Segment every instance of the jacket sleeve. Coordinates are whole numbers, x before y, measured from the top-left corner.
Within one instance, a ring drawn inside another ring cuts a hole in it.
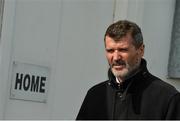
[[[171,98],[169,103],[168,108],[166,115],[166,120],[175,120],[180,119],[180,93],[175,94],[172,98]]]

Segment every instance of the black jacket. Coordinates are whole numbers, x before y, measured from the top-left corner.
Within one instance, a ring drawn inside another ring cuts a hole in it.
[[[97,119],[104,119],[102,120],[109,119],[180,119],[180,93],[172,86],[163,81],[149,73],[146,67],[146,60],[142,59],[140,70],[137,74],[133,76],[124,82],[124,84],[120,86],[116,83],[115,78],[110,70],[108,71],[109,76],[109,80],[106,81],[94,86],[88,91],[80,110],[76,119],[79,120],[79,119],[83,120],[88,119],[88,120]]]

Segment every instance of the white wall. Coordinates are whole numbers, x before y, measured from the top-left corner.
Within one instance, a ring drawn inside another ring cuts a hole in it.
[[[6,56],[10,58],[3,58],[5,62],[2,67],[4,69],[8,68],[8,72],[5,70],[1,70],[7,75],[3,75],[6,82],[6,89],[4,95],[5,99],[3,117],[5,119],[49,119],[51,115],[51,105],[53,102],[52,98],[53,96],[53,89],[51,92],[52,87],[49,86],[50,90],[48,96],[49,97],[47,103],[39,103],[28,101],[17,100],[13,100],[9,99],[10,94],[11,82],[11,75],[12,65],[13,61],[17,61],[40,65],[43,66],[47,66],[51,68],[51,81],[54,81],[54,76],[56,64],[56,52],[58,40],[59,27],[60,15],[58,11],[60,11],[61,7],[60,1],[56,0],[48,1],[50,0],[43,0],[43,2],[40,0],[33,0],[35,1],[27,0],[11,0],[5,1],[5,15],[4,22],[10,22],[8,23],[3,23],[8,26],[3,26],[3,33],[7,33],[2,35],[2,41],[8,45],[8,51],[3,51],[3,56],[7,55]],[[7,19],[11,18],[13,26],[10,27],[11,21]],[[5,17],[10,13],[11,17],[7,18]],[[8,8],[14,5],[12,9]],[[12,38],[7,38],[8,35]]]
[[[8,95],[7,91],[8,81],[9,67],[9,63],[11,59],[10,52],[11,54],[11,42],[13,35],[12,33],[13,29],[14,12],[15,8],[15,1],[5,1],[9,4],[5,4],[4,9],[2,32],[1,36],[0,47],[0,84],[1,82],[0,89],[0,119],[4,119],[4,116],[6,107],[5,107],[7,95]]]
[[[63,10],[60,39],[58,51],[57,65],[56,78],[57,80],[55,90],[55,94],[54,98],[53,113],[52,115],[53,119],[59,119],[61,116],[61,119],[70,119],[74,118],[77,114],[88,89],[94,85],[107,79],[107,64],[104,51],[104,42],[103,38],[106,28],[112,21],[113,5],[113,1],[105,0],[92,0],[86,1],[82,0],[78,0],[71,2],[69,2],[73,0],[63,0]]]
[[[107,79],[107,64],[104,53],[104,42],[103,38],[107,25],[113,21],[113,1],[105,0],[86,0],[88,1],[80,0],[6,0],[5,6],[2,41],[1,42],[1,67],[0,71],[2,72],[0,76],[1,85],[0,94],[1,101],[0,105],[1,109],[0,108],[1,119],[75,119],[87,91],[91,86]],[[41,103],[29,101],[17,100],[13,100],[9,98],[10,94],[12,69],[13,61],[17,61],[22,62],[44,66],[48,66],[51,70],[48,98],[46,103]]]

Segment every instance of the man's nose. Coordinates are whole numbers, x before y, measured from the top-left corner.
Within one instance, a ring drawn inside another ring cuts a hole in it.
[[[113,59],[116,60],[122,59],[121,58],[121,54],[117,51],[115,51],[113,55]]]

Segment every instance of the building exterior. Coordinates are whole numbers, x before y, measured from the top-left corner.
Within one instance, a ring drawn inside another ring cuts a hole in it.
[[[0,45],[0,115],[0,119],[75,119],[85,95],[88,89],[92,86],[107,79],[107,71],[108,65],[105,57],[104,50],[103,36],[108,25],[114,21],[121,19],[128,19],[135,22],[141,26],[144,35],[145,49],[145,58],[147,59],[149,71],[169,83],[170,83],[180,90],[180,79],[168,79],[167,72],[173,23],[174,14],[176,1],[174,0],[103,0],[6,0],[2,1],[3,7],[2,22],[2,27]]]

